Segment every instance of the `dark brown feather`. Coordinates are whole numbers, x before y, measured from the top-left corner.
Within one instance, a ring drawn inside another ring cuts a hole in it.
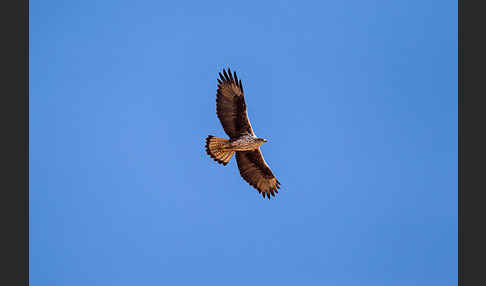
[[[232,139],[237,138],[244,134],[254,134],[249,121],[247,113],[243,90],[241,87],[241,79],[239,83],[235,80],[236,74],[234,71],[235,79],[228,68],[229,75],[223,68],[223,73],[219,72],[220,80],[218,78],[217,100],[217,115],[227,135]]]
[[[270,199],[270,195],[275,196],[274,192],[279,187],[279,183],[270,169],[264,160],[260,149],[255,150],[251,151],[236,152],[236,159],[240,174],[243,178],[243,179],[260,192],[262,192],[264,199],[266,195]]]

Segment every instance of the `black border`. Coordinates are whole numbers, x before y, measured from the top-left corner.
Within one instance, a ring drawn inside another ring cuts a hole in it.
[[[486,215],[485,199],[486,185],[485,181],[486,141],[485,131],[486,113],[486,82],[484,69],[486,65],[486,41],[484,41],[484,28],[486,24],[482,1],[464,1],[458,0],[458,7],[458,140],[458,231],[458,285],[486,285],[485,268],[486,247],[485,249],[486,236],[484,219]]]
[[[28,220],[29,216],[28,185],[29,171],[28,167],[29,153],[28,129],[29,119],[28,94],[29,42],[29,0],[0,0],[1,44],[2,59],[0,66],[1,77],[0,92],[1,140],[2,152],[1,165],[2,169],[0,182],[1,198],[0,214],[1,220],[0,225],[2,242],[0,280],[0,285],[29,285],[29,242],[28,238],[29,230]]]

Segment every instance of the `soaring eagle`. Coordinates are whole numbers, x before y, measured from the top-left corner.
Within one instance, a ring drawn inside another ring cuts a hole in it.
[[[226,139],[215,137],[211,135],[207,137],[205,146],[207,154],[217,162],[221,164],[226,165],[235,153],[238,167],[241,177],[257,190],[261,194],[269,199],[277,193],[280,188],[280,183],[276,178],[266,163],[260,150],[260,146],[268,141],[257,137],[254,132],[249,121],[245,103],[243,87],[235,72],[232,74],[230,68],[227,73],[223,68],[223,74],[219,73],[218,85],[216,102],[217,104],[217,115],[222,125],[224,130],[231,139]]]

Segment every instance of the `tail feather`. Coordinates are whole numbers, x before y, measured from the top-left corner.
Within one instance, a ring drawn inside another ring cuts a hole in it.
[[[229,139],[225,139],[216,137],[209,135],[206,139],[206,143],[205,147],[206,149],[206,153],[217,162],[221,164],[226,165],[231,159],[235,152],[229,149],[231,145],[230,144]]]

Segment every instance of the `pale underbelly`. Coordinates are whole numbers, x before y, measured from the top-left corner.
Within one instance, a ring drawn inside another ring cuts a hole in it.
[[[249,151],[254,150],[258,148],[260,144],[254,142],[236,141],[231,143],[231,149],[235,151]]]
[[[259,147],[257,146],[239,146],[235,147],[230,148],[234,151],[250,151],[255,150]]]

